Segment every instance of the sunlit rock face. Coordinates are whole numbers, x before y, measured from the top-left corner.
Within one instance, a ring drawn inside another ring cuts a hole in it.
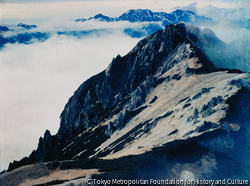
[[[211,30],[207,29],[202,30],[193,26],[187,26],[183,23],[167,25],[165,29],[157,32],[143,39],[125,56],[117,56],[104,71],[90,78],[80,86],[69,100],[60,116],[61,120],[60,127],[57,134],[52,137],[47,130],[43,138],[40,138],[38,147],[29,157],[20,162],[11,164],[9,170],[13,169],[18,165],[40,162],[59,160],[75,160],[67,164],[62,164],[62,168],[103,169],[102,174],[92,176],[99,178],[110,178],[114,176],[121,178],[139,177],[143,179],[184,178],[192,179],[203,178],[217,179],[226,178],[247,178],[249,174],[249,137],[248,133],[250,120],[248,116],[250,112],[250,75],[237,70],[217,69],[208,53],[215,50],[216,46],[226,45],[217,38]],[[85,163],[78,163],[85,160]]]

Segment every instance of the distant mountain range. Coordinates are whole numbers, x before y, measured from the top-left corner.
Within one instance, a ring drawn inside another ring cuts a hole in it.
[[[36,41],[41,41],[41,42],[46,40],[49,38],[49,34],[47,33],[36,32],[32,32],[32,28],[33,29],[38,27],[35,25],[31,25],[20,23],[17,25],[0,25],[0,48],[4,46],[7,43],[17,43],[30,44]]]
[[[204,11],[215,12],[219,12],[215,10],[219,9],[222,17],[218,16],[212,23],[212,18],[204,16],[197,15],[197,2],[186,7],[179,7],[185,10],[178,9],[170,13],[162,12],[154,12],[148,9],[132,9],[128,11],[117,17],[111,17],[101,14],[101,13],[87,19],[85,18],[75,19],[75,22],[84,22],[94,20],[110,23],[108,22],[114,22],[127,21],[131,23],[144,23],[137,27],[132,27],[124,28],[123,32],[128,35],[135,38],[141,38],[151,34],[157,31],[165,28],[165,26],[171,23],[176,24],[180,22],[184,22],[187,24],[192,24],[196,26],[208,26],[211,24],[219,24],[223,20],[222,24],[228,28],[241,28],[250,29],[250,20],[226,20],[225,17],[232,14],[236,17],[236,13],[234,10],[233,12],[225,9],[220,9],[216,7],[212,6],[207,7]],[[0,48],[4,46],[7,43],[16,43],[31,44],[37,41],[42,42],[46,40],[55,34],[60,35],[64,35],[73,36],[79,38],[85,37],[91,34],[98,35],[105,33],[108,34],[112,34],[112,29],[104,29],[78,30],[74,30],[74,28],[70,31],[59,31],[54,33],[46,32],[32,31],[33,29],[40,30],[36,25],[30,25],[22,23],[17,24],[19,25],[0,25]],[[11,36],[9,36],[5,33],[11,33]],[[216,16],[211,13],[212,17],[216,17]]]
[[[118,17],[114,18],[106,16],[102,14],[95,15],[95,16],[88,19],[83,18],[74,20],[77,22],[83,22],[91,20],[96,20],[106,22],[110,22],[127,21],[133,23],[145,23],[137,28],[131,27],[126,28],[123,30],[125,34],[127,34],[132,37],[139,38],[144,37],[157,31],[164,29],[165,26],[170,23],[174,23],[175,24],[182,21],[188,24],[193,24],[197,26],[206,25],[210,23],[212,19],[204,16],[200,16],[190,11],[176,10],[171,13],[159,12],[153,12],[147,9],[132,9]],[[59,31],[55,33],[47,33],[36,31],[38,32],[32,32],[32,29],[39,28],[35,25],[29,25],[21,23],[17,25],[0,25],[0,48],[4,46],[7,43],[17,43],[30,44],[34,42],[38,41],[42,42],[46,40],[54,34],[74,36],[79,38],[87,36],[90,34],[94,34],[98,35],[105,32],[108,33],[112,32],[112,30],[108,29],[77,30],[67,31]],[[3,36],[4,33],[8,33],[11,32],[11,36]]]
[[[22,23],[17,24],[19,25],[0,25],[0,33],[11,31],[12,32],[19,32],[27,30],[30,30],[34,28],[38,28],[37,27],[36,25],[30,25]]]
[[[151,10],[147,9],[132,9],[118,17],[113,18],[111,17],[106,16],[102,14],[98,14],[93,17],[91,17],[87,19],[83,18],[74,20],[77,22],[84,22],[90,20],[97,20],[106,22],[110,22],[127,21],[132,23],[139,22],[163,22],[161,23],[164,27],[168,24],[171,23],[176,24],[182,21],[188,24],[201,25],[205,25],[209,24],[212,20],[213,19],[204,16],[200,16],[191,11],[187,11],[178,9],[172,12],[173,13],[159,12],[152,12]]]
[[[180,22],[184,22],[187,24],[192,24],[197,26],[215,24],[216,20],[211,23],[212,19],[204,16],[200,16],[191,11],[177,9],[171,13],[161,12],[153,12],[147,9],[132,9],[117,17],[109,17],[102,14],[98,14],[87,19],[83,18],[74,20],[77,22],[85,22],[93,20],[110,23],[111,22],[115,22],[126,21],[132,23],[141,23],[136,26],[132,24],[126,28],[121,28],[121,31],[133,38],[141,38],[149,35],[159,30],[163,30],[170,23],[176,24]],[[107,34],[112,35],[114,31],[112,28],[108,28],[85,30],[75,30],[65,31],[45,32],[40,32],[38,26],[20,23],[17,25],[0,25],[0,50],[6,43],[13,43],[31,44],[35,42],[43,42],[54,35],[63,35],[75,37],[79,39],[93,35],[101,36]],[[239,51],[244,51],[248,54],[249,52],[249,45],[250,41],[247,37],[243,43],[245,44],[235,45],[235,41],[228,45],[218,46],[217,50],[210,52],[207,49],[207,55],[210,55],[218,65],[222,63],[220,55],[227,56],[227,63],[226,67],[230,68],[237,60],[238,68],[244,71],[250,71],[249,57],[241,52]],[[227,28],[241,28],[250,29],[250,20],[243,21],[239,20],[228,20],[222,24]],[[236,57],[231,55],[237,51]],[[221,54],[222,47],[224,52]],[[195,4],[190,7],[194,8]]]

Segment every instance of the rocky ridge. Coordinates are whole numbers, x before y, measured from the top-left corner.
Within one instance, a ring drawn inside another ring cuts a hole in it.
[[[183,23],[167,25],[165,29],[157,32],[143,39],[126,55],[122,57],[118,55],[104,71],[90,78],[80,86],[69,100],[60,116],[61,120],[59,129],[57,134],[52,136],[49,131],[45,132],[44,137],[39,139],[38,148],[32,152],[30,156],[18,162],[11,163],[9,167],[10,171],[22,165],[39,162],[68,160],[81,161],[92,161],[101,158],[103,162],[110,160],[120,162],[130,154],[141,172],[137,173],[133,172],[133,177],[141,176],[142,172],[157,178],[163,178],[159,173],[164,165],[167,169],[164,176],[171,178],[180,178],[185,170],[196,178],[221,178],[227,176],[247,178],[250,163],[247,159],[249,153],[249,137],[248,133],[250,120],[247,116],[250,110],[250,78],[249,73],[244,73],[238,70],[217,69],[207,54],[208,50],[212,51],[215,45],[225,45],[214,34],[211,30],[207,29],[202,30],[193,26],[187,26]],[[108,173],[104,171],[109,168],[100,167],[93,162],[91,168],[104,168],[102,176],[110,178],[112,172],[117,177],[123,177],[116,173],[122,167],[114,167]],[[224,168],[232,166],[232,161],[237,170],[229,174]],[[82,163],[73,167],[85,168]],[[142,167],[140,159],[145,159],[145,163]],[[156,163],[159,167],[153,167],[154,173],[150,169]],[[154,158],[151,163],[147,157]],[[68,164],[63,168],[72,166]]]

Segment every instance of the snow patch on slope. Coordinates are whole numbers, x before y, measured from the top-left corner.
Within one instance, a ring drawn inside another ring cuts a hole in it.
[[[230,81],[241,79],[244,85],[249,86],[249,74],[236,74],[224,72],[216,72],[208,74],[195,74],[191,76],[185,72],[187,68],[200,68],[197,58],[193,57],[188,59],[184,59],[157,79],[166,79],[152,90],[148,95],[144,104],[139,108],[144,108],[141,112],[130,120],[124,127],[114,132],[109,139],[96,149],[96,153],[92,157],[102,152],[109,150],[112,152],[104,158],[112,159],[131,154],[140,154],[153,148],[178,139],[185,139],[201,135],[201,134],[221,128],[220,120],[226,116],[226,111],[228,107],[226,100],[237,92],[241,86],[230,85]],[[179,47],[179,53],[183,54],[184,47]],[[185,45],[187,51],[192,52],[189,45]],[[183,59],[181,55],[175,55],[175,58]],[[158,76],[164,69],[159,69]],[[236,124],[235,128],[241,127]],[[123,145],[120,149],[118,145]],[[134,139],[128,141],[129,138]],[[116,151],[111,149],[118,149]]]

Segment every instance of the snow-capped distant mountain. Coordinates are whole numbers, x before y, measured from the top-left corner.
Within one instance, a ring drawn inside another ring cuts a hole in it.
[[[20,32],[30,30],[38,27],[35,25],[30,25],[22,23],[20,23],[16,25],[0,25],[0,33],[3,32],[9,32],[7,31],[14,32]]]
[[[36,25],[29,25],[21,23],[20,22],[17,26],[17,27],[21,27],[29,30],[37,27]]]
[[[177,23],[182,21],[189,24],[193,24],[198,26],[202,25],[206,25],[210,23],[212,19],[204,16],[199,16],[194,13],[190,11],[176,10],[170,14],[163,12],[153,12],[148,9],[132,9],[118,17],[113,18],[106,16],[102,14],[98,14],[88,19],[83,18],[74,20],[77,22],[83,22],[91,20],[96,20],[104,22],[112,22],[127,21],[133,23],[137,22],[140,23],[146,23],[137,27],[131,27],[123,28],[123,32],[128,35],[135,38],[139,38],[144,37],[157,31],[164,29],[165,26],[171,23],[177,24]],[[42,42],[48,39],[53,34],[72,36],[79,38],[85,37],[91,34],[99,35],[102,33],[108,33],[112,32],[111,29],[102,29],[82,30],[60,31],[53,33],[36,32],[32,32],[32,30],[38,27],[35,25],[31,25],[20,23],[17,25],[0,25],[0,48],[4,46],[7,43],[17,43],[30,44],[36,41]],[[6,33],[12,33],[9,35]]]
[[[111,22],[124,21],[128,21],[133,23],[138,22],[157,22],[172,23],[177,24],[177,23],[182,21],[186,23],[190,23],[196,25],[204,25],[209,24],[212,20],[213,19],[204,16],[200,16],[191,11],[180,10],[178,9],[169,14],[165,12],[152,12],[151,10],[147,9],[132,9],[118,17],[113,18],[100,14],[97,15],[88,19],[83,18],[81,19],[77,19],[74,21],[79,22],[79,21],[86,22],[84,21],[95,19],[100,21]],[[164,27],[167,24],[163,24]]]
[[[225,44],[217,38],[213,32],[209,29],[202,30],[192,25],[179,24],[168,24],[165,29],[157,32],[143,39],[125,56],[118,55],[105,70],[85,81],[68,101],[60,117],[60,127],[56,135],[51,135],[47,129],[43,137],[40,137],[38,147],[28,157],[10,164],[9,171],[26,164],[45,162],[31,166],[21,167],[18,171],[24,173],[33,167],[48,172],[43,178],[53,172],[59,172],[66,169],[77,169],[86,173],[81,177],[97,179],[159,179],[186,179],[188,174],[188,179],[249,179],[250,167],[249,155],[250,151],[248,130],[250,119],[248,115],[250,111],[250,74],[238,70],[220,69],[216,68],[210,55],[206,55],[207,51],[212,53]],[[2,182],[11,185],[12,174],[17,174],[16,170],[2,175]],[[57,176],[53,180],[43,179],[42,183],[46,185],[58,180]],[[59,181],[68,183],[69,179],[61,177]],[[23,180],[28,182],[31,178],[29,173]],[[70,181],[84,181],[75,176]],[[35,179],[42,176],[37,174]]]
[[[7,27],[9,26],[6,26],[0,25],[0,33],[2,32],[6,32],[11,30]]]
[[[19,43],[28,44],[32,43],[36,41],[44,41],[49,38],[49,34],[46,33],[36,32],[29,31],[31,30],[38,27],[35,25],[31,25],[20,23],[17,25],[0,25],[0,48],[4,46],[7,43]]]
[[[117,18],[116,17],[116,21],[121,21],[138,22],[156,22],[161,21],[167,19],[168,19],[168,14],[164,12],[152,12],[151,10],[147,9],[131,9]]]
[[[93,19],[106,22],[113,22],[116,20],[113,18],[111,18],[102,14],[98,14],[93,17],[91,17],[87,20],[92,20]]]

